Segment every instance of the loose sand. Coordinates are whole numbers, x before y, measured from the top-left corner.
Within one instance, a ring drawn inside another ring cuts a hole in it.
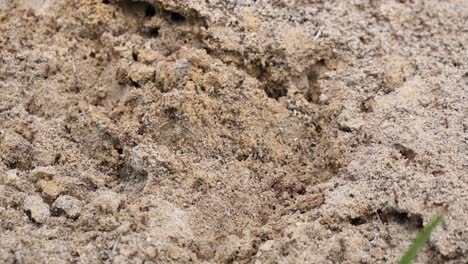
[[[144,1],[118,0],[0,0],[0,263],[395,263],[420,229],[440,213],[445,213],[444,221],[419,256],[417,263],[468,263],[468,0],[401,0],[378,1],[275,0],[148,0]]]

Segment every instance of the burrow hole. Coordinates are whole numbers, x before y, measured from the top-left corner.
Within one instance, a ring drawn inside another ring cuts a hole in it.
[[[124,14],[135,17],[140,18],[144,18],[149,19],[156,15],[157,11],[155,7],[152,5],[146,2],[142,1],[136,1],[126,0],[118,3],[119,6],[123,9],[124,13]],[[105,1],[104,1],[104,3],[109,3]]]

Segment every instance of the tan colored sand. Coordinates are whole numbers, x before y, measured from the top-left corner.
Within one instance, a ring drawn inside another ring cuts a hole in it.
[[[465,0],[437,1],[315,1],[217,0],[200,1],[152,0],[142,1],[116,0],[106,1],[88,0],[0,1],[0,261],[8,263],[395,263],[420,229],[439,213],[445,212],[444,220],[418,258],[417,263],[466,263],[468,259],[467,117],[468,65],[468,5]]]

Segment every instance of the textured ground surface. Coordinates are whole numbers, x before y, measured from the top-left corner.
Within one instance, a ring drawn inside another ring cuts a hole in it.
[[[418,263],[466,263],[468,259],[468,100],[468,4],[467,0],[431,1],[221,0],[145,0],[81,0],[0,0],[0,263],[394,263],[422,227],[441,211],[446,217],[418,258]]]

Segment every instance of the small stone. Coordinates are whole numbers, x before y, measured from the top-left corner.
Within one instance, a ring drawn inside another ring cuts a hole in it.
[[[100,210],[105,213],[113,213],[117,212],[119,207],[122,200],[122,199],[121,195],[109,190],[105,191],[103,191],[99,192],[93,202],[94,202],[95,207],[96,207]]]
[[[174,157],[172,153],[166,146],[160,145],[158,146],[146,144],[141,144],[133,148],[130,152],[130,163],[132,167],[138,171],[146,171],[148,174],[161,176],[172,172],[175,166]]]
[[[11,166],[21,170],[28,170],[31,166],[31,162],[32,144],[26,139],[22,136],[15,132],[8,131],[2,135],[0,142],[0,149],[3,151],[0,151],[0,159],[3,160],[3,163]]]
[[[79,217],[81,212],[81,207],[82,205],[81,201],[76,198],[72,196],[66,195],[61,195],[53,204],[53,209],[56,209],[63,210],[68,217],[75,219]]]
[[[171,244],[167,247],[167,250],[170,257],[174,260],[176,260],[180,258],[181,253],[179,248]]]
[[[275,242],[274,240],[269,240],[267,241],[260,246],[259,251],[261,251],[265,252],[270,251],[274,248]]]
[[[362,112],[370,113],[375,111],[374,110],[375,100],[373,96],[371,96],[361,102],[361,106],[360,107]]]
[[[62,182],[57,180],[43,180],[39,181],[38,186],[41,190],[43,194],[47,196],[48,198],[55,199],[58,195],[64,191],[64,187]]]
[[[136,83],[143,85],[149,82],[154,81],[155,71],[155,69],[151,67],[144,64],[139,63],[137,64],[133,64],[131,65],[128,73],[131,80]]]
[[[24,211],[30,213],[30,215],[31,219],[38,223],[43,223],[49,218],[50,214],[49,205],[44,202],[41,197],[37,196],[29,196],[25,199],[23,207]]]
[[[242,14],[242,21],[243,19],[245,29],[249,32],[253,32],[257,31],[261,22],[261,21],[258,17],[257,18],[253,12],[251,12],[247,11]]]
[[[140,51],[139,52],[139,57],[141,62],[146,63],[152,63],[158,60],[163,57],[160,53],[152,49],[144,49]]]
[[[19,178],[17,174],[17,170],[13,169],[15,170],[10,170],[0,174],[0,184],[11,186],[15,186]]]
[[[56,171],[54,167],[48,166],[46,167],[38,167],[31,171],[31,174],[35,182],[41,180],[45,179],[50,180],[56,173]]]
[[[404,65],[403,59],[399,57],[395,56],[389,56],[384,59],[384,70],[382,84],[384,93],[388,93],[393,92],[396,88],[400,87],[405,80],[403,71]]]

